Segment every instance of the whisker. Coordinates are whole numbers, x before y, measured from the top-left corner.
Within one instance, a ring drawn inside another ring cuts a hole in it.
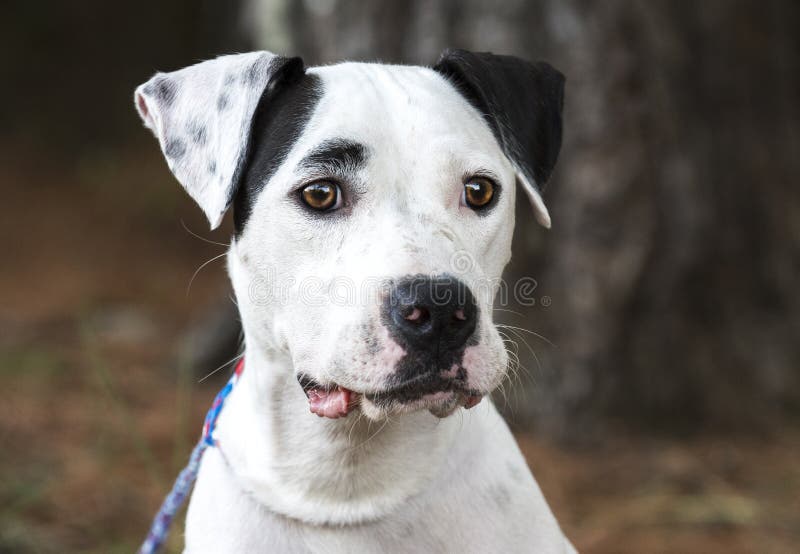
[[[224,243],[211,240],[201,236],[190,229],[188,227],[185,223],[183,219],[181,219],[181,224],[185,231],[186,231],[193,236],[198,239],[210,244],[222,246],[227,248],[230,247],[230,243]]]
[[[230,360],[224,363],[200,379],[199,379],[198,383],[201,383],[211,376],[225,367],[239,360],[244,356],[244,351]]]
[[[192,276],[187,286],[186,295],[188,297],[192,284],[198,273],[206,266],[214,261],[227,255],[227,251],[213,257],[205,262],[199,266]]]
[[[390,420],[387,416],[385,421],[377,431],[371,435],[361,443],[351,448],[352,449],[361,448],[369,441],[376,436],[389,424]]]
[[[555,344],[546,337],[540,334],[525,328],[510,325],[502,324],[495,324],[497,327],[511,329],[523,332],[528,333],[544,341],[557,349],[557,345]]]
[[[513,310],[509,309],[499,308],[493,308],[493,311],[507,312],[522,317],[524,317],[524,314],[518,311]]]
[[[541,373],[543,372],[541,364],[539,358],[533,349],[527,341],[524,336],[521,335],[512,328],[508,329],[513,333],[521,340],[533,357],[536,363],[538,371]],[[529,375],[535,382],[535,378],[528,373],[528,377]]]
[[[510,338],[506,334],[501,331],[498,331],[504,344],[508,343],[513,345],[513,349],[506,348],[506,351],[509,356],[509,364],[508,369],[511,374],[512,378],[516,380],[517,385],[523,386],[522,379],[518,369],[525,369],[527,375],[527,369],[521,362],[519,355],[519,346],[517,342]]]
[[[505,390],[505,383],[501,382],[498,388],[503,398],[504,404],[504,409],[508,409],[508,399],[507,394]]]
[[[521,367],[521,363],[519,358],[517,354],[509,352],[509,354],[513,354],[513,357],[509,361],[510,363],[508,368],[512,378],[512,382],[516,382],[516,386],[517,385],[521,387],[523,385],[519,370]]]
[[[348,435],[347,444],[348,442],[348,449],[351,449],[352,434],[355,428],[360,422],[363,417],[363,413],[360,409],[354,422],[351,426]]]

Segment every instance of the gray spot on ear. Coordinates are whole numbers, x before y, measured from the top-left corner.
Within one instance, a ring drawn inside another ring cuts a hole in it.
[[[251,87],[258,85],[262,82],[259,78],[260,70],[264,65],[263,60],[258,60],[249,67],[241,76],[241,80],[244,85]]]
[[[254,83],[257,77],[257,66],[258,65],[254,64],[248,68],[242,75],[242,82],[250,87]]]
[[[183,157],[186,151],[186,145],[184,141],[179,139],[170,139],[165,146],[165,155],[169,158],[176,161]]]
[[[512,461],[507,461],[507,467],[508,471],[511,477],[514,481],[519,482],[523,478],[524,474],[522,470]]]
[[[196,145],[201,146],[205,145],[207,141],[207,129],[205,125],[196,121],[194,121],[187,126],[187,133],[191,136],[192,140]]]
[[[212,175],[216,174],[216,164],[215,160],[211,160],[208,165],[208,172]]]
[[[229,103],[229,99],[227,94],[223,93],[218,97],[217,102],[217,108],[219,112],[223,111],[228,107]]]
[[[164,105],[168,107],[175,101],[179,87],[178,82],[165,76],[155,77],[153,82],[145,87],[144,91],[147,95],[151,96]]]
[[[508,488],[503,484],[497,483],[490,487],[488,491],[488,496],[499,508],[504,510],[508,508],[511,498],[511,494]]]

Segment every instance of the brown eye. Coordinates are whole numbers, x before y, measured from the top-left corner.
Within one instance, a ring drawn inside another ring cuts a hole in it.
[[[302,188],[301,193],[301,198],[306,205],[315,210],[320,211],[325,211],[337,208],[341,203],[341,195],[338,185],[325,181],[320,181],[309,184]]]
[[[491,202],[495,193],[495,185],[489,180],[485,178],[473,178],[464,184],[464,203],[468,206],[474,209],[479,209],[487,207]]]

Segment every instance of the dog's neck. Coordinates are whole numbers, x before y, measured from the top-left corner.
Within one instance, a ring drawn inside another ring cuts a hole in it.
[[[324,419],[310,413],[307,400],[296,379],[289,357],[247,343],[244,373],[225,406],[217,428],[220,447],[239,486],[251,494],[272,511],[312,523],[353,523],[380,518],[408,498],[420,492],[438,477],[458,430],[458,418],[437,419],[428,412],[417,412],[382,421],[368,421],[358,410],[341,419]]]

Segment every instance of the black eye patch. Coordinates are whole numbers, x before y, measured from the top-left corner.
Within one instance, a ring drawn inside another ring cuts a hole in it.
[[[244,177],[234,199],[234,227],[236,236],[240,235],[251,214],[253,204],[265,185],[284,162],[288,153],[301,135],[323,94],[321,79],[313,74],[303,73],[300,77],[270,88],[264,94],[256,111],[251,132],[251,148],[245,170]]]

